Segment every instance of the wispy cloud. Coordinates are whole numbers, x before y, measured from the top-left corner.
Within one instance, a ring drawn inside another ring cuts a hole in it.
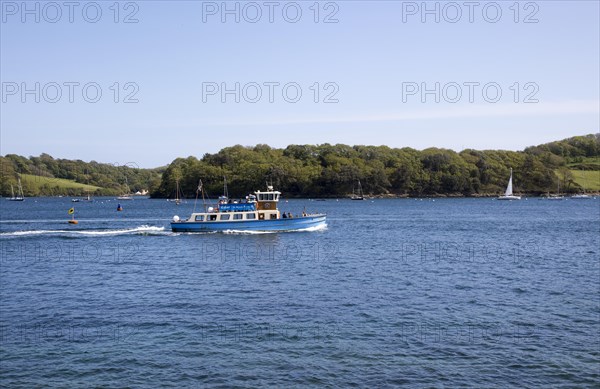
[[[413,120],[451,119],[466,118],[527,117],[590,114],[600,114],[600,100],[573,100],[569,101],[523,104],[479,104],[426,108],[417,108],[413,105],[405,108],[404,112],[386,112],[363,114],[358,114],[339,116],[339,114],[328,116],[321,115],[317,116],[256,118],[238,119],[234,121],[214,121],[198,123],[199,126],[252,126],[285,125],[351,123],[393,122]]]

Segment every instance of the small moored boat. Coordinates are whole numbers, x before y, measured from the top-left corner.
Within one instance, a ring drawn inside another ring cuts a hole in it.
[[[216,207],[207,207],[204,212],[193,212],[188,219],[181,220],[178,216],[174,216],[171,224],[172,232],[196,232],[237,230],[246,231],[292,231],[324,226],[326,222],[326,214],[308,214],[304,211],[301,215],[295,216],[289,213],[282,213],[277,207],[280,198],[281,192],[273,190],[273,186],[268,186],[266,191],[257,191],[246,197],[245,201],[239,202],[234,202],[221,196],[219,202]],[[202,191],[202,183],[197,190]]]
[[[15,196],[13,187],[11,184],[11,197],[7,199],[10,201],[24,201],[24,196],[20,178],[18,178],[18,191],[17,196]]]
[[[358,181],[358,191],[357,193],[353,187],[353,192],[350,198],[352,200],[366,200],[368,199],[364,196],[360,180],[356,180]]]
[[[117,200],[133,200],[133,198],[130,193],[130,188],[128,184],[127,177],[125,177],[125,186],[126,188],[125,193],[117,197]]]
[[[591,196],[584,193],[582,194],[576,194],[571,196],[571,199],[592,199],[592,197]]]
[[[584,193],[579,193],[571,196],[571,199],[592,199],[592,196],[586,194],[586,187],[585,176],[582,178],[584,179],[583,192]]]

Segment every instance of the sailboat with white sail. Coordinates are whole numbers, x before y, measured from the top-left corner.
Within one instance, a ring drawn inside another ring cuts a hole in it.
[[[24,201],[24,196],[21,181],[19,177],[18,179],[18,184],[17,195],[15,196],[13,187],[11,184],[11,197],[7,199],[10,201]]]
[[[511,167],[510,172],[510,176],[508,184],[504,195],[498,197],[497,200],[521,200],[521,196],[519,196],[513,195],[513,183],[512,178],[513,172]]]

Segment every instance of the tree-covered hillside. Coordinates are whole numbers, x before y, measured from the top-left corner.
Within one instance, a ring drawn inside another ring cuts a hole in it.
[[[513,167],[515,192],[533,195],[556,191],[559,180],[562,189],[572,193],[581,191],[584,185],[589,191],[600,187],[600,134],[575,137],[528,148],[523,151],[483,150],[464,150],[458,153],[452,150],[431,148],[420,151],[410,148],[391,148],[386,146],[310,145],[292,145],[279,149],[260,144],[252,147],[238,145],[225,148],[214,154],[206,154],[199,159],[193,156],[175,159],[167,168],[141,169],[132,164],[121,166],[100,163],[55,159],[46,154],[30,158],[14,155],[0,157],[1,174],[0,191],[3,196],[10,196],[10,185],[16,186],[17,178],[23,178],[25,195],[78,195],[95,185],[95,195],[113,195],[123,193],[127,182],[132,192],[145,189],[150,191],[153,197],[174,197],[177,180],[186,197],[193,197],[200,178],[211,196],[215,197],[222,193],[223,177],[227,177],[229,191],[232,196],[243,196],[271,182],[288,197],[343,197],[351,193],[359,179],[365,193],[372,195],[417,196],[458,195],[473,196],[495,195],[504,191],[509,175],[509,169]]]
[[[268,180],[288,196],[322,197],[339,197],[349,195],[359,179],[365,192],[372,195],[397,195],[420,196],[445,195],[493,195],[504,191],[511,166],[514,171],[515,188],[518,193],[539,194],[555,191],[559,179],[566,192],[577,192],[582,190],[582,183],[577,183],[571,170],[585,169],[598,171],[600,180],[600,134],[575,137],[530,148],[519,152],[495,150],[465,150],[459,153],[445,149],[431,148],[420,151],[409,148],[395,149],[384,146],[310,145],[291,145],[283,149],[272,148],[267,145],[227,147],[215,154],[205,154],[200,160],[193,156],[175,159],[164,172],[160,186],[153,191],[153,197],[169,197],[174,195],[177,180],[187,196],[193,196],[200,178],[210,193],[215,196],[222,192],[223,177],[227,177],[230,194],[241,196],[263,187]]]

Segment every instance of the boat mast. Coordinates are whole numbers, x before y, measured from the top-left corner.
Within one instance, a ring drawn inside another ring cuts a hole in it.
[[[199,194],[199,193],[203,191],[203,188],[201,179],[200,178],[196,193],[196,197],[195,199],[193,213],[197,212],[196,211],[196,206]],[[203,204],[204,202],[204,195],[202,193],[203,200]],[[206,205],[204,204],[205,212],[206,210]]]
[[[208,205],[206,204],[205,193],[202,183],[201,179],[199,182],[199,188],[201,192],[202,196],[203,203],[204,209],[205,214],[207,211]]]

